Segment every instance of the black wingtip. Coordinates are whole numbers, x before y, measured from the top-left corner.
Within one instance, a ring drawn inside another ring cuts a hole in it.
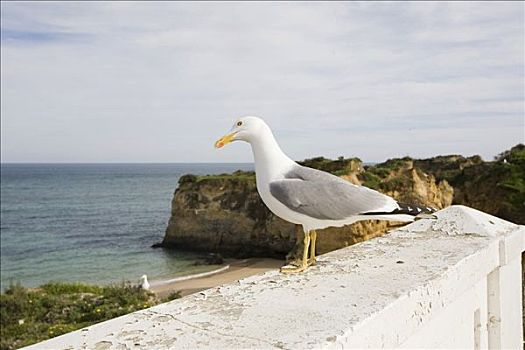
[[[431,214],[437,211],[437,209],[429,206],[420,206],[414,205],[398,202],[396,202],[399,208],[394,210],[390,212],[370,212],[360,214],[362,215],[393,215],[404,214],[408,215],[417,216],[423,214]]]
[[[399,209],[393,210],[395,211],[391,213],[393,214],[406,214],[416,216],[422,214],[431,214],[437,211],[437,209],[429,206],[420,206],[397,202]]]

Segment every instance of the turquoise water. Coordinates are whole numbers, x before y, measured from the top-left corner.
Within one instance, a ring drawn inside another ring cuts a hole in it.
[[[151,279],[160,279],[170,276],[199,272],[207,268],[195,266],[195,262],[203,258],[202,254],[151,248],[152,244],[162,240],[170,214],[171,199],[180,176],[188,173],[199,174],[216,174],[234,171],[238,169],[250,170],[254,167],[250,164],[1,164],[1,286],[2,290],[11,282],[18,282],[26,286],[36,286],[49,281],[77,281],[91,283],[108,283],[128,280],[135,281],[144,273]]]

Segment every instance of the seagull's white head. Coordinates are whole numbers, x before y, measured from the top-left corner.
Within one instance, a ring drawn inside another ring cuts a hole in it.
[[[245,116],[247,117],[242,117],[236,120],[229,133],[224,136],[215,143],[215,148],[220,148],[233,141],[241,140],[250,143],[255,139],[265,132],[270,130],[267,124],[261,119],[257,117],[251,116]]]

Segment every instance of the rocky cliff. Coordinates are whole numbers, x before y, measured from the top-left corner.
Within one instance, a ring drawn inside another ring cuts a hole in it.
[[[227,174],[215,176],[199,176],[187,175],[180,178],[179,186],[175,192],[172,202],[172,212],[162,245],[181,249],[214,252],[219,252],[224,255],[237,257],[260,256],[283,257],[293,248],[295,241],[295,235],[294,226],[274,216],[265,206],[257,193],[254,173],[240,171],[233,174]]]
[[[162,245],[166,247],[176,247],[181,249],[217,252],[227,256],[244,257],[251,256],[292,257],[300,247],[302,233],[301,229],[273,215],[261,201],[256,189],[254,173],[240,171],[233,174],[206,176],[198,176],[188,175],[181,177],[172,201],[172,212]],[[446,180],[436,181],[435,177],[414,166],[414,161],[410,159],[397,159],[373,166],[364,167],[359,159],[348,159],[340,158],[334,161],[320,157],[303,161],[304,165],[330,172],[357,184],[362,184],[385,193],[401,201],[417,204],[430,205],[440,208],[450,205],[453,197],[453,190]],[[388,229],[396,224],[383,221],[364,221],[340,228],[330,228],[319,231],[317,249],[320,254],[365,240],[385,233]]]
[[[437,157],[427,160],[415,160],[415,166],[428,173],[432,174],[439,180],[446,180],[454,187],[453,203],[466,205],[518,224],[525,224],[525,148],[524,144],[519,144],[497,156],[494,161],[485,162],[478,156],[466,158],[458,155]]]

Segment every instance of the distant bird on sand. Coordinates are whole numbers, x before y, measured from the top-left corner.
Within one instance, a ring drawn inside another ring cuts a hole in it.
[[[146,276],[145,274],[141,276],[140,281],[140,285],[141,289],[145,290],[149,290],[150,289],[150,285],[147,279],[147,274]]]
[[[229,133],[214,143],[217,149],[233,141],[241,140],[250,143],[255,162],[257,189],[264,203],[275,215],[289,222],[302,225],[304,233],[304,248],[301,261],[298,266],[291,267],[285,266],[280,270],[285,273],[303,272],[309,265],[315,265],[316,259],[315,255],[316,229],[348,225],[360,220],[374,219],[400,221],[412,221],[418,216],[435,212],[434,208],[403,204],[388,196],[363,186],[355,185],[329,173],[299,165],[283,153],[275,139],[269,126],[260,118],[249,116],[237,119]],[[308,259],[308,248],[311,253]]]

